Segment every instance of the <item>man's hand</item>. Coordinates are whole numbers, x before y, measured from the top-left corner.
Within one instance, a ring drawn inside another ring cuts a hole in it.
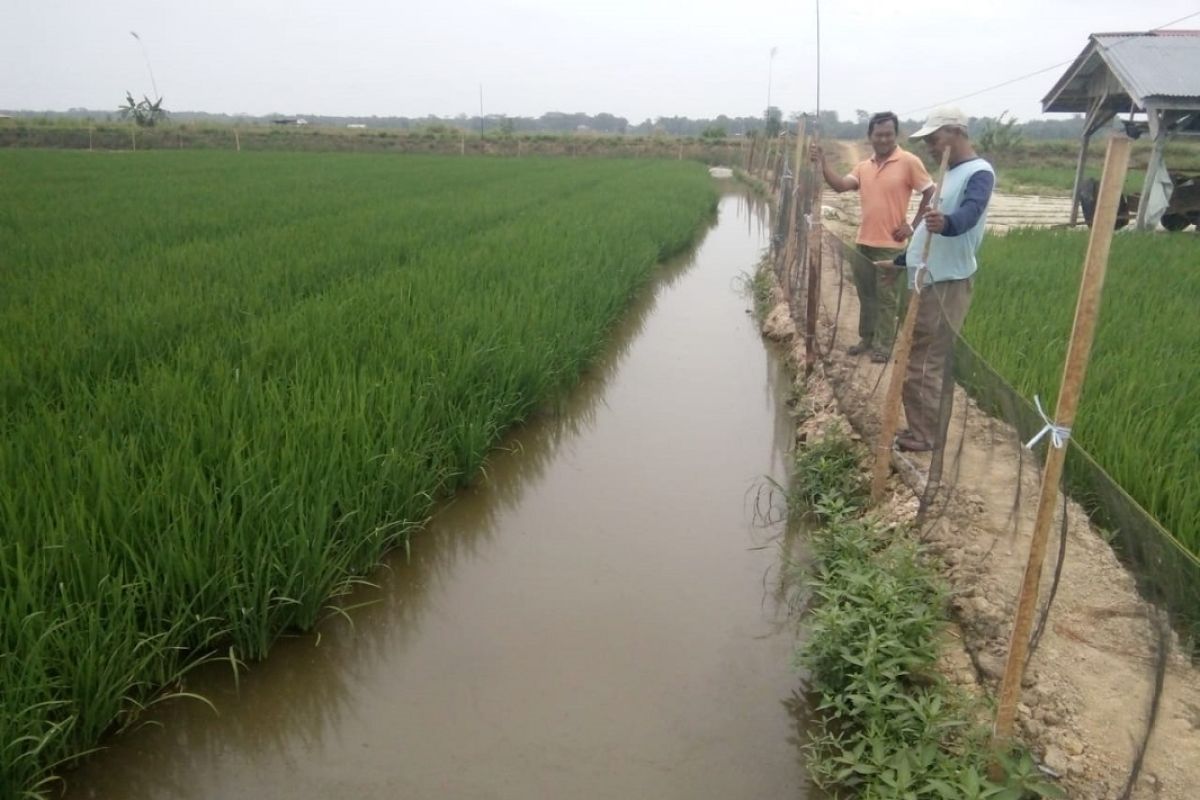
[[[900,242],[906,241],[913,233],[913,228],[906,222],[902,222],[898,227],[894,229],[891,235],[895,241]]]
[[[938,211],[934,210],[930,210],[926,212],[924,219],[928,232],[935,234],[941,234],[945,229],[945,215]]]
[[[824,164],[824,154],[823,149],[819,144],[813,143],[810,145],[809,152],[810,160],[815,163],[822,165]]]

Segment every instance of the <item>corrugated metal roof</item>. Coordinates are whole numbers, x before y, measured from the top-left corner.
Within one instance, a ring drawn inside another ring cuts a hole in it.
[[[1200,102],[1200,31],[1180,31],[1176,30],[1133,33],[1102,33],[1092,34],[1088,45],[1042,101],[1045,111],[1074,111],[1087,109],[1081,102],[1087,95],[1088,81],[1098,68],[1106,66],[1120,82],[1130,98],[1143,108],[1147,100],[1157,99],[1161,105],[1170,105],[1171,100],[1186,102],[1190,105]]]
[[[1144,99],[1155,97],[1183,97],[1200,98],[1200,32],[1167,32],[1147,34],[1138,36],[1098,35],[1093,37],[1099,46],[1099,54],[1121,80],[1132,95]]]

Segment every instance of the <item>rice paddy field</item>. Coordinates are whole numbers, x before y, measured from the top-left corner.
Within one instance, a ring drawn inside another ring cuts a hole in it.
[[[281,632],[309,627],[390,548],[402,545],[439,499],[476,475],[504,430],[562,396],[599,352],[612,325],[661,260],[688,247],[715,207],[716,194],[702,165],[678,161],[483,159],[353,154],[154,152],[131,154],[0,150],[0,687],[0,797],[35,796],[52,788],[54,772],[171,688],[200,660],[261,658]]]
[[[1096,340],[1072,437],[1142,506],[1193,553],[1200,553],[1200,404],[1200,374],[1197,370],[1200,323],[1195,304],[1200,295],[1200,273],[1195,236],[1124,232],[1114,237]],[[1050,414],[1056,402],[1087,241],[1086,231],[1020,230],[984,241],[974,299],[963,335],[1025,399],[1039,395]]]

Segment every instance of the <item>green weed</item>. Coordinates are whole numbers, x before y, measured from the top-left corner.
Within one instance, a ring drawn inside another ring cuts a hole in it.
[[[798,661],[806,673],[816,708],[806,749],[810,775],[817,784],[839,796],[885,800],[961,800],[965,798],[1012,799],[1065,796],[1042,777],[1026,753],[1004,756],[1005,782],[993,783],[985,777],[992,754],[979,705],[936,673],[939,635],[947,622],[943,587],[904,532],[884,527],[859,513],[863,490],[858,451],[844,435],[832,434],[798,452],[794,480],[799,497],[807,498],[826,524],[811,536],[815,560],[807,577],[812,600]]]

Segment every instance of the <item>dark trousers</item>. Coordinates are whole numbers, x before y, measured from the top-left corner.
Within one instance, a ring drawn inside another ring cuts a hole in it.
[[[864,257],[852,259],[852,271],[860,306],[858,331],[861,340],[872,344],[875,350],[890,352],[896,334],[900,292],[904,279],[903,271],[892,270],[888,271],[875,266],[874,261],[893,260],[904,248],[885,248],[856,244],[856,251]]]

